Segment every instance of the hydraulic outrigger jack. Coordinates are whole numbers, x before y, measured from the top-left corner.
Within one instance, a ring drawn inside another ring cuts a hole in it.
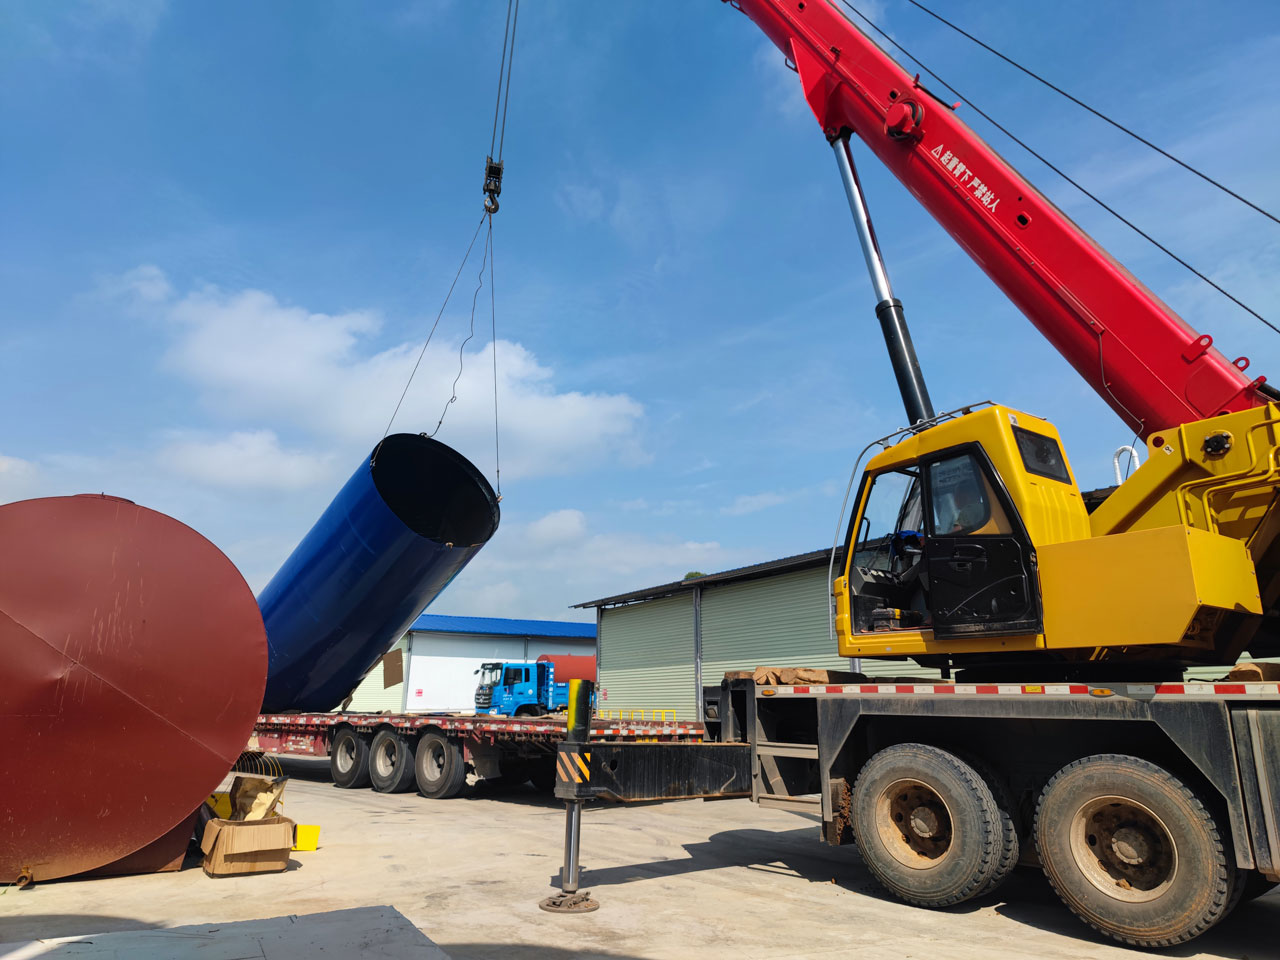
[[[579,857],[583,799],[571,798],[574,786],[589,778],[589,753],[588,740],[590,727],[592,682],[574,679],[569,681],[569,691],[566,739],[556,755],[557,775],[556,795],[565,797],[566,817],[564,856],[560,882],[561,892],[541,901],[539,907],[547,912],[572,914],[594,912],[601,904],[591,898],[588,891],[579,891],[580,864]]]

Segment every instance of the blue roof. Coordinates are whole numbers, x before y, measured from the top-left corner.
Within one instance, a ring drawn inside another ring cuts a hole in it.
[[[596,639],[597,634],[596,623],[582,622],[432,615],[423,613],[413,622],[409,629],[413,631],[425,631],[453,633],[553,637],[562,638],[568,637]]]

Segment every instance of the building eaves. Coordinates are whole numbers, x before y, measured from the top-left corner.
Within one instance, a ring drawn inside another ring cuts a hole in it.
[[[818,550],[670,583],[572,605],[575,608],[600,608],[668,597],[691,591],[696,587],[714,586],[760,578],[766,576],[827,564],[830,560],[832,550],[825,548]],[[842,560],[845,548],[841,545],[836,552],[836,562]]]

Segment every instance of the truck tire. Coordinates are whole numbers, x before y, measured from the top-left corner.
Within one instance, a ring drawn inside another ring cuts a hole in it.
[[[871,872],[889,890],[905,901],[928,908],[957,905],[987,890],[1006,860],[1007,822],[988,784],[973,767],[950,752],[917,742],[889,746],[873,756],[861,769],[853,790],[854,832],[857,846]]]
[[[415,757],[412,743],[396,731],[383,728],[376,733],[369,748],[369,776],[374,790],[383,793],[398,793],[407,791],[413,787],[415,775]]]
[[[1228,844],[1204,801],[1188,786],[1158,765],[1128,755],[1095,755],[1069,764],[1052,777],[1040,795],[1035,818],[1035,841],[1044,872],[1061,899],[1083,921],[1101,933],[1126,944],[1146,948],[1174,946],[1200,935],[1229,913],[1234,904],[1238,874]]]
[[[369,759],[369,741],[350,727],[343,727],[335,734],[330,747],[330,762],[331,778],[337,787],[352,789],[366,787],[370,782]]]
[[[418,742],[415,756],[414,771],[419,792],[422,796],[433,799],[448,799],[460,794],[466,780],[465,761],[460,747],[441,733],[430,732],[423,735]]]
[[[994,872],[981,894],[993,892],[1004,882],[1018,864],[1021,850],[1019,834],[1014,816],[1015,811],[1010,792],[1003,778],[995,768],[980,758],[961,752],[960,757],[974,769],[990,789],[999,811],[1002,828],[1001,846]]]
[[[517,717],[539,717],[545,715],[545,711],[540,705],[530,704],[526,704],[517,708],[514,715]]]

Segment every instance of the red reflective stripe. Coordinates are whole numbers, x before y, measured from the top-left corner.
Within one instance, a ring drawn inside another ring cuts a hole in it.
[[[910,694],[915,692],[915,685],[898,685],[894,688],[894,692]]]
[[[826,693],[839,693],[843,692],[844,687],[840,686],[829,686],[824,687]]]
[[[867,694],[879,692],[879,688],[875,685],[860,685],[859,692]]]
[[[1088,694],[1089,690],[1088,685],[1079,684],[1075,684],[1069,686],[1069,692],[1072,694]]]
[[[810,686],[793,686],[792,691],[794,693],[801,693],[806,694],[810,692]]]
[[[934,692],[936,693],[955,694],[955,689],[954,685],[941,685],[934,687]]]
[[[976,694],[999,694],[999,689],[998,685],[978,685],[976,688]]]
[[[1171,694],[1185,694],[1185,684],[1166,683],[1157,685],[1155,691],[1156,695]]]
[[[1245,684],[1214,684],[1215,693],[1226,694],[1244,694],[1247,692]]]

